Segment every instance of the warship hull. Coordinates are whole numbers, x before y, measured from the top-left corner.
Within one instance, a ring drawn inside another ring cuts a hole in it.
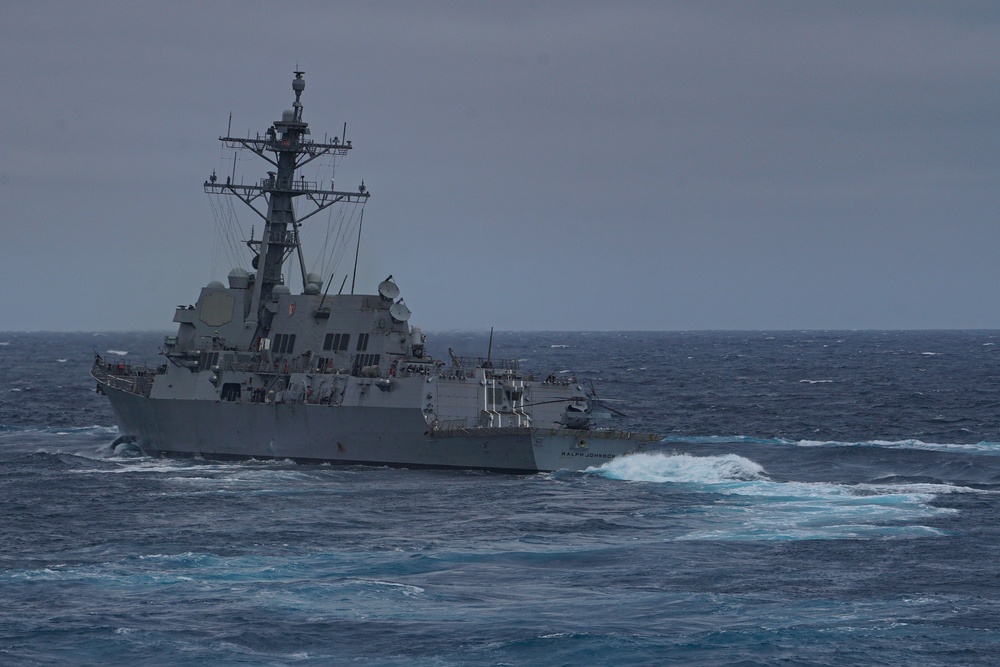
[[[530,427],[432,429],[426,422],[420,409],[302,404],[234,403],[176,399],[153,399],[102,384],[102,390],[109,399],[121,433],[148,455],[203,458],[209,460],[288,459],[301,463],[321,463],[422,468],[478,469],[514,473],[531,473],[563,469],[584,470],[620,456],[646,451],[658,440],[657,436],[617,431]]]
[[[451,364],[428,355],[427,335],[409,322],[412,314],[391,274],[377,285],[377,293],[354,293],[364,207],[371,194],[363,180],[356,189],[335,189],[332,175],[354,144],[343,135],[316,140],[303,117],[304,72],[293,73],[294,102],[263,134],[219,137],[225,149],[235,151],[225,158],[222,178],[214,169],[203,185],[206,194],[238,198],[265,222],[260,236],[244,237],[229,205],[212,207],[234,263],[227,282],[210,280],[193,304],[176,306],[177,334],[164,337],[163,363],[155,369],[97,355],[91,371],[99,390],[109,398],[122,436],[150,454],[225,459],[290,459],[295,461],[410,467],[467,468],[526,473],[563,469],[580,470],[646,448],[656,436],[595,428],[592,421],[595,398],[568,370],[541,377],[520,368],[519,361],[492,356],[492,333],[485,358],[463,357],[448,349]],[[327,258],[308,271],[300,233],[304,221],[329,208]],[[264,177],[250,181],[235,173],[240,152],[251,153],[270,165]],[[355,267],[339,276],[338,261],[354,235]],[[384,238],[394,248],[404,248],[399,239]],[[491,276],[482,285],[487,290],[495,284]],[[301,290],[291,289],[301,277]],[[334,217],[334,205],[344,213]]]

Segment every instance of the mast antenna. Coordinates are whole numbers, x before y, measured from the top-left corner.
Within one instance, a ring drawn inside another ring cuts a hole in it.
[[[363,223],[363,219],[364,209],[362,208],[359,224],[359,228],[354,265],[352,280],[352,287],[351,294],[354,295],[356,275],[360,245]]]
[[[330,279],[327,282],[326,288],[323,293],[321,301],[316,311],[322,309],[324,303],[328,292],[330,287],[332,286],[332,282],[336,273],[331,273]]]
[[[304,288],[308,289],[308,276],[302,250],[301,225],[305,220],[335,204],[364,203],[371,194],[363,186],[354,192],[337,191],[331,182],[329,190],[307,180],[302,175],[296,180],[296,172],[313,160],[324,156],[339,157],[346,156],[352,147],[338,141],[318,143],[309,139],[308,125],[303,119],[303,106],[301,97],[305,87],[302,70],[295,70],[292,85],[294,101],[290,110],[273,123],[263,135],[252,136],[248,131],[246,138],[232,136],[230,113],[228,136],[220,137],[225,148],[251,151],[273,167],[266,178],[248,184],[236,179],[236,165],[241,159],[234,150],[231,175],[221,181],[211,176],[204,184],[205,192],[212,194],[226,194],[236,196],[265,222],[260,242],[252,239],[247,243],[255,250],[257,263],[252,295],[245,323],[256,325],[256,337],[266,336],[270,328],[271,317],[266,313],[276,287],[284,284],[284,266],[293,271],[296,260],[303,275]],[[299,197],[311,202],[311,210],[300,216],[294,205]]]

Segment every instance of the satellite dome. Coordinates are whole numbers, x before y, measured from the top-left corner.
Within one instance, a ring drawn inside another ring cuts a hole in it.
[[[323,283],[323,279],[320,273],[316,272],[309,272],[306,276],[306,283],[314,283],[321,286]]]
[[[206,289],[219,290],[224,290],[225,286],[222,282],[217,280],[213,280],[207,284]]]
[[[272,290],[272,297],[275,301],[281,295],[286,295],[290,294],[290,289],[285,285],[275,285]]]
[[[245,289],[250,283],[249,274],[245,269],[237,267],[231,270],[228,276],[228,280],[230,288],[239,289]]]
[[[308,295],[315,295],[320,293],[320,287],[317,283],[313,282],[308,282],[305,288],[304,293]]]
[[[295,121],[295,114],[293,110],[289,109],[282,112],[282,121],[287,123]]]

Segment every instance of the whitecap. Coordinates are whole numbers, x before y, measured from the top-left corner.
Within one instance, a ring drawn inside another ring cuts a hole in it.
[[[667,443],[692,444],[706,443],[710,444],[733,443],[769,444],[784,445],[792,445],[797,444],[792,441],[780,438],[776,439],[765,439],[744,435],[716,436],[667,436],[661,439],[660,442]]]
[[[126,356],[128,353],[128,351],[112,349],[108,349],[105,353],[110,354],[121,356]]]
[[[173,473],[188,468],[179,462],[173,465],[158,463],[158,459],[151,459],[145,460],[141,459],[116,457],[106,459],[110,462],[118,463],[120,467],[108,469],[92,469],[72,470],[69,474],[79,474],[83,475],[96,474],[156,473]]]
[[[878,439],[874,440],[854,442],[801,440],[794,444],[804,447],[877,447],[893,449],[911,449],[915,450],[994,455],[1000,455],[1000,443],[994,442],[964,443],[934,443],[913,439],[895,441]]]
[[[345,581],[351,584],[357,584],[397,589],[404,595],[409,596],[418,595],[425,592],[425,589],[418,586],[395,582],[372,579],[354,578],[350,578]]]
[[[762,466],[751,460],[734,454],[718,456],[695,456],[687,454],[679,454],[641,453],[616,458],[600,466],[588,468],[585,472],[599,474],[607,478],[631,481],[699,483],[716,483],[725,481],[767,478]]]
[[[958,513],[957,509],[938,507],[931,504],[938,495],[946,493],[980,493],[976,489],[945,484],[918,483],[908,484],[846,484],[827,482],[773,481],[757,462],[732,454],[717,456],[694,456],[686,454],[638,454],[619,458],[585,472],[611,479],[668,484],[676,491],[710,494],[710,500],[701,506],[707,526],[675,538],[685,540],[788,540],[811,539],[914,538],[945,535],[946,531],[918,523],[924,520]]]

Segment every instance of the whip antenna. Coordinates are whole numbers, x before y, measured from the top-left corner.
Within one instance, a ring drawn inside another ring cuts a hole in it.
[[[362,211],[360,218],[358,235],[352,280],[352,287],[351,294],[354,295],[356,275],[362,230],[364,209]]]

